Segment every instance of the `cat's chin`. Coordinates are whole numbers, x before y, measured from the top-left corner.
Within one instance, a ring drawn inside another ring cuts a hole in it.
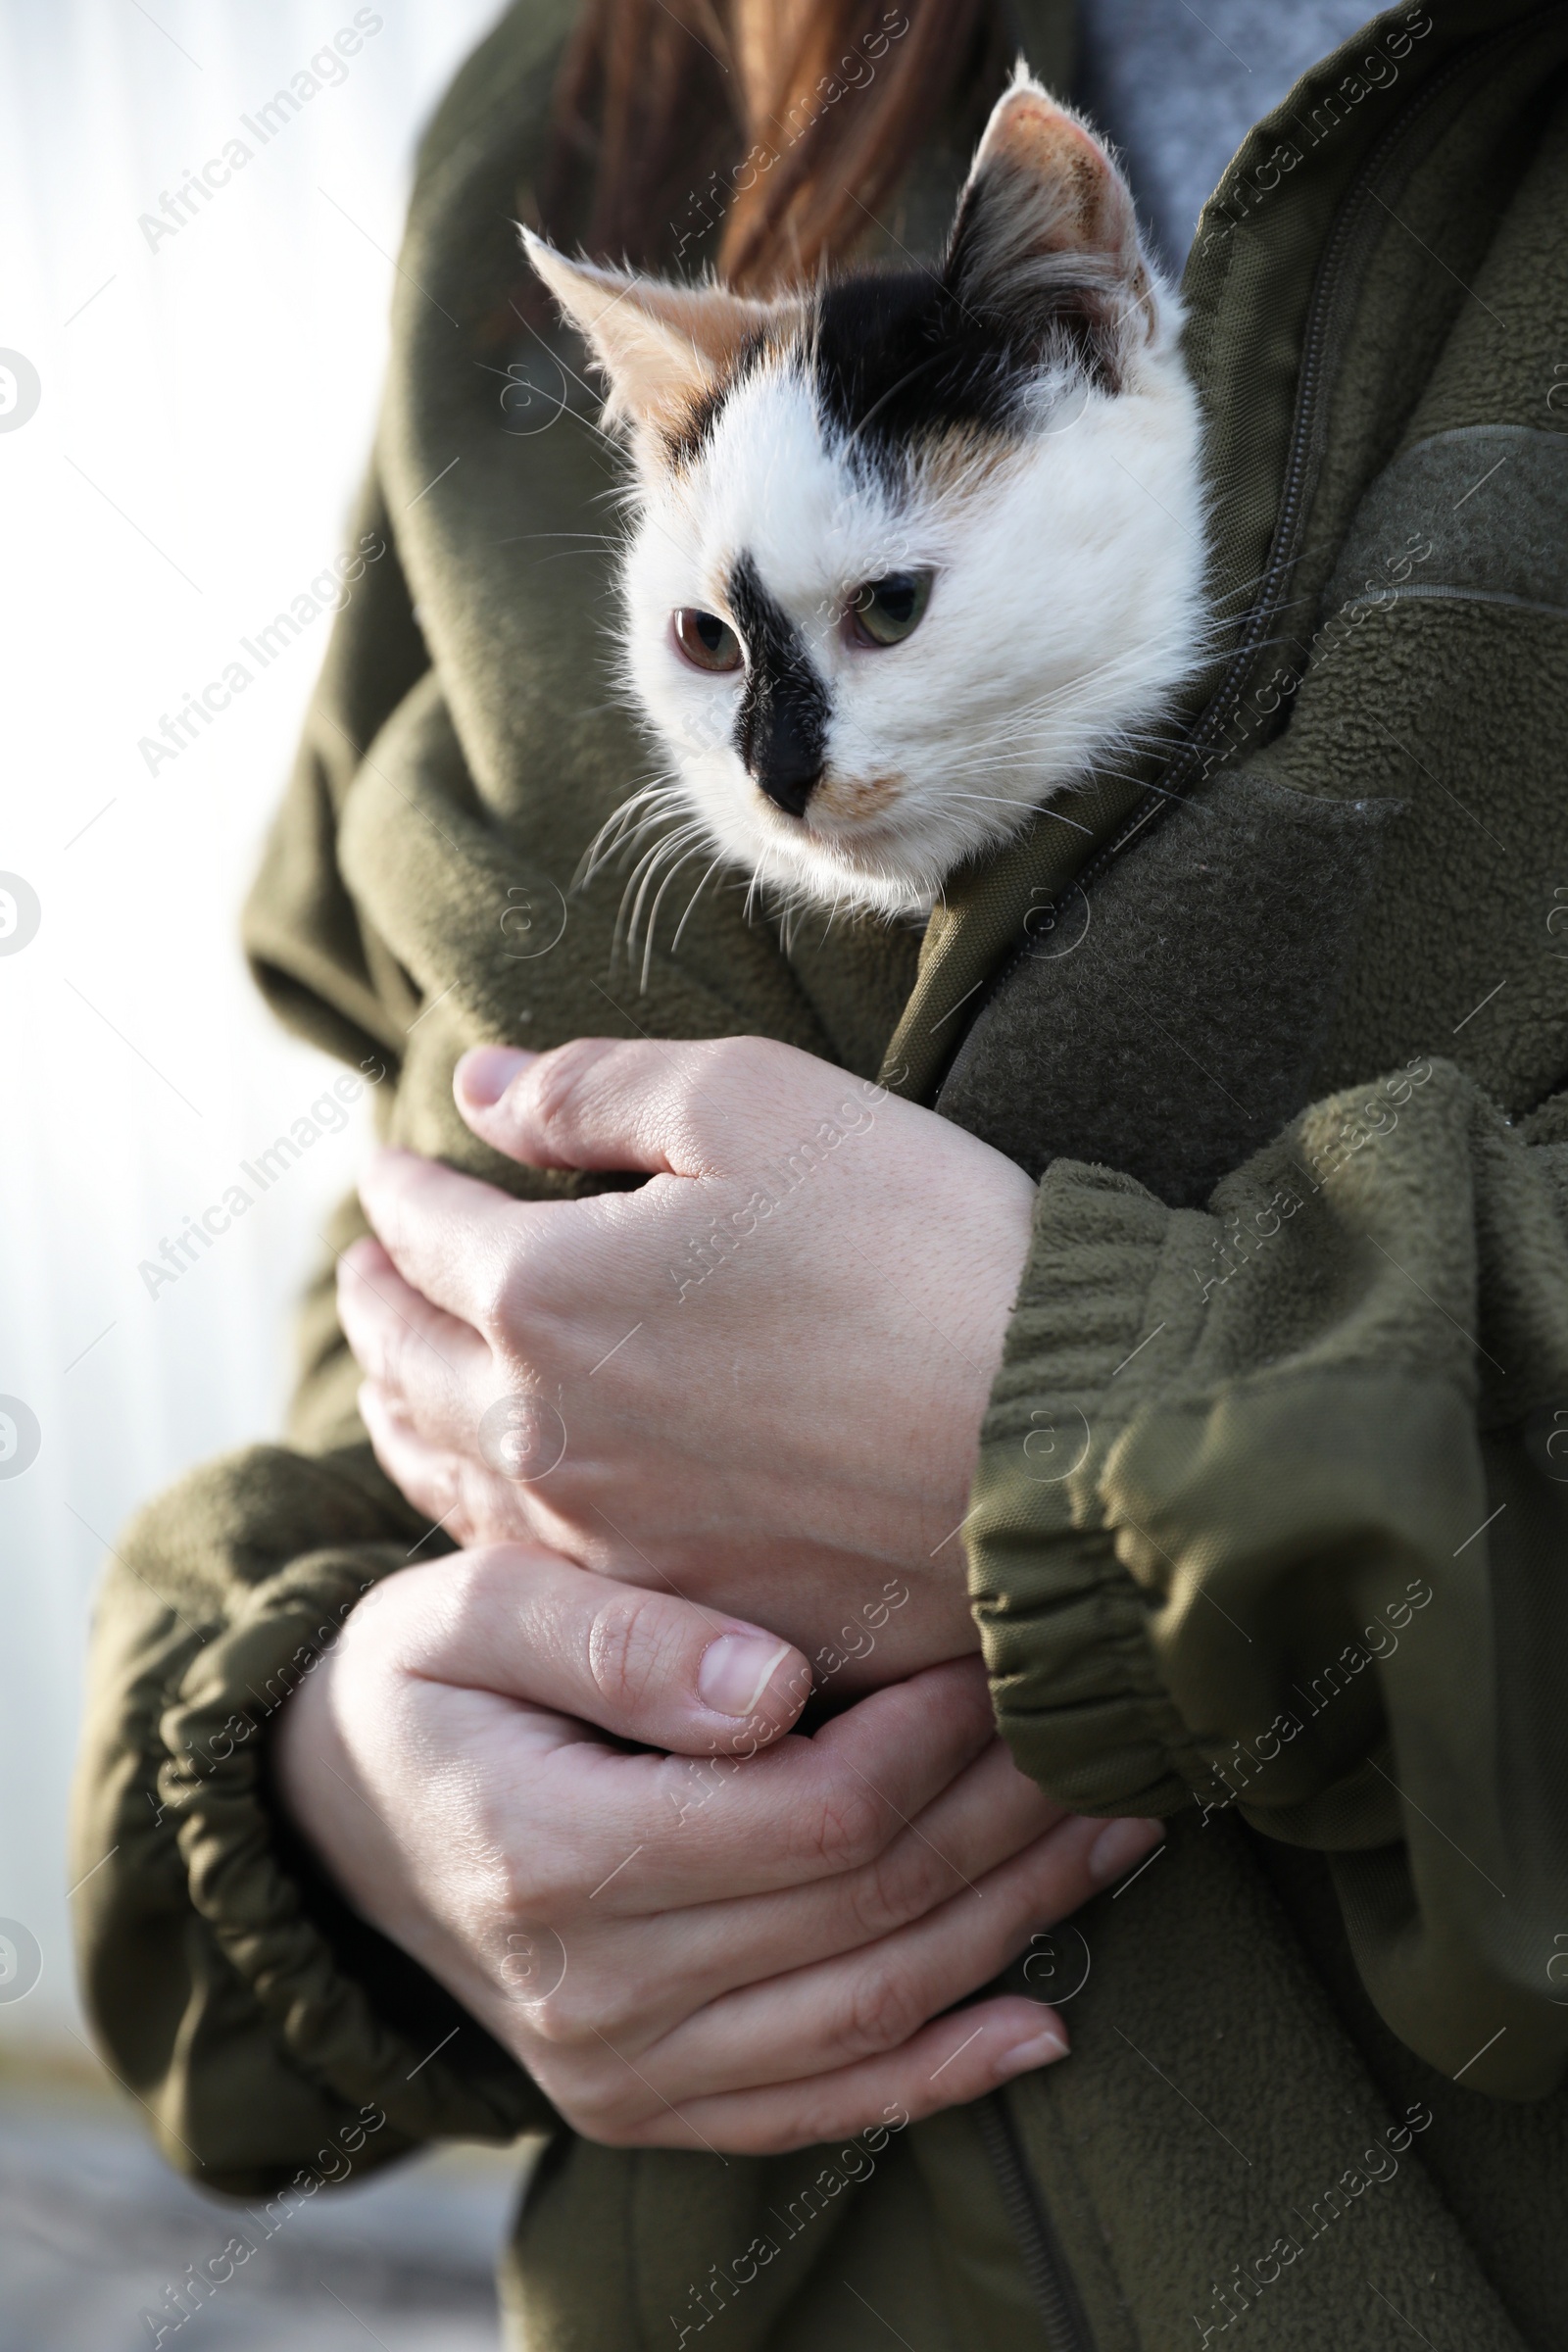
[[[763,858],[757,860],[756,878],[790,906],[813,906],[824,909],[867,912],[892,920],[927,916],[940,894],[940,886],[922,877],[870,872],[826,854],[793,859]]]
[[[962,857],[994,844],[989,841],[944,842],[923,853],[891,821],[885,824],[833,834],[792,824],[788,832],[773,829],[751,845],[746,859],[759,882],[793,905],[860,910],[892,919],[924,917],[941,896],[943,878]]]

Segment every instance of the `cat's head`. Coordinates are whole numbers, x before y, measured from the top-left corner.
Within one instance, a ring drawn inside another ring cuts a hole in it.
[[[1130,192],[1105,148],[1022,70],[990,118],[940,263],[856,271],[769,303],[572,262],[525,231],[528,255],[609,377],[607,416],[628,427],[636,473],[635,523],[626,552],[624,646],[630,683],[673,760],[673,806],[698,820],[717,852],[794,897],[902,911],[928,905],[955,864],[1010,837],[1026,814],[1157,717],[1195,659],[1203,561],[1196,405],[1175,345],[1180,313],[1140,243]]]

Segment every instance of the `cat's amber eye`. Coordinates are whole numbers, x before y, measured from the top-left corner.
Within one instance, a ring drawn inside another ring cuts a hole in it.
[[[741,645],[733,627],[715,613],[693,608],[677,610],[672,618],[673,634],[678,650],[694,666],[709,672],[733,672],[742,666],[743,657]]]
[[[857,643],[879,648],[894,646],[909,636],[920,622],[928,606],[934,574],[929,570],[893,572],[863,584],[852,598],[846,618],[849,632]]]

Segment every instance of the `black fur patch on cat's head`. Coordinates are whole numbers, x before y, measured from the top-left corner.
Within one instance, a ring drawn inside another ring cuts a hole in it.
[[[919,269],[863,270],[825,285],[791,349],[832,435],[870,467],[897,473],[910,450],[948,433],[975,432],[1016,438],[1029,390],[1048,359],[1069,360],[1085,380],[1114,390],[1116,381],[1086,306],[1064,290],[1023,312],[966,305],[937,271]],[[728,376],[690,411],[663,442],[672,466],[691,466],[703,456],[728,399],[780,348],[779,337],[758,335],[739,353]]]
[[[822,289],[805,358],[820,412],[836,437],[852,445],[864,463],[884,470],[897,467],[909,450],[952,432],[1016,436],[1029,390],[1048,361],[1068,358],[1086,380],[1114,388],[1087,309],[1066,286],[1025,304],[966,301],[956,289],[965,276],[962,217],[942,272],[920,269],[859,272]]]
[[[690,466],[703,454],[727,400],[764,365],[786,356],[808,381],[828,430],[858,462],[885,473],[901,473],[910,453],[950,434],[1017,438],[1030,390],[1046,368],[1066,366],[1084,382],[1112,392],[1119,386],[1115,336],[1106,333],[1105,291],[1089,270],[1084,284],[1063,273],[1051,283],[988,284],[987,261],[997,239],[995,191],[981,184],[968,190],[940,266],[862,269],[822,284],[790,333],[756,333],[740,349],[724,381],[711,389],[665,439],[671,463]]]

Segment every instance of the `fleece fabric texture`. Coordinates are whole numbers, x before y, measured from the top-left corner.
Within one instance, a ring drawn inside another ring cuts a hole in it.
[[[765,1032],[935,1102],[1042,1167],[1036,1234],[994,1392],[966,1541],[1000,1723],[1024,1767],[1077,1805],[1170,1812],[1168,1849],[1055,1938],[1049,1989],[1068,1997],[1075,2055],[1006,2093],[1006,2113],[1099,2352],[1155,2352],[1241,2327],[1281,2352],[1374,2352],[1411,2328],[1436,2346],[1542,2352],[1568,2339],[1564,1861],[1562,1427],[1568,1427],[1568,875],[1561,747],[1568,646],[1551,567],[1568,300],[1559,230],[1568,197],[1567,13],[1479,0],[1390,12],[1313,72],[1243,144],[1206,210],[1184,285],[1213,477],[1217,647],[1174,756],[1089,780],[1072,810],[952,883],[927,930],[747,924],[739,886],[705,890],[672,956],[666,909],[642,982],[614,950],[619,875],[571,887],[586,843],[647,769],[646,748],[603,684],[603,495],[618,478],[572,343],[538,323],[507,223],[524,212],[570,0],[523,0],[462,74],[424,142],[399,281],[386,407],[357,529],[387,540],[341,617],[246,925],[259,979],[283,1019],[351,1062],[378,1066],[384,1132],[519,1193],[572,1188],[488,1154],[452,1110],[452,1063],[473,1042]],[[571,2135],[509,2055],[317,1879],[270,1800],[267,1728],[368,1585],[397,1569],[425,1531],[372,1463],[325,1278],[311,1299],[290,1441],[215,1462],[152,1505],[122,1541],[99,1606],[74,1831],[84,1983],[101,2040],[177,2165],[232,2194],[316,2182],[357,2133],[357,2172],[439,2135],[549,2136],[502,2278],[515,2338],[539,2352],[680,2343],[808,2352],[894,2332],[918,2352],[1042,2342],[1008,2206],[974,2112],[765,2162],[603,2149]],[[1073,968],[1106,932],[1147,964],[1148,1030]],[[1065,87],[1070,12],[1038,0],[1020,26],[1037,68]],[[956,128],[885,226],[903,243],[961,168]],[[1203,826],[1231,822],[1222,887],[1204,873]],[[1290,893],[1267,812],[1302,853]]]
[[[1030,930],[961,1046],[937,1098],[937,1107],[1038,1177],[1064,1152],[1134,1174],[1171,1207],[1201,1205],[1218,1180],[1306,1104],[1352,942],[1362,933],[1397,802],[1347,802],[1303,794],[1236,766],[1212,776],[1089,888],[1078,884]]]

